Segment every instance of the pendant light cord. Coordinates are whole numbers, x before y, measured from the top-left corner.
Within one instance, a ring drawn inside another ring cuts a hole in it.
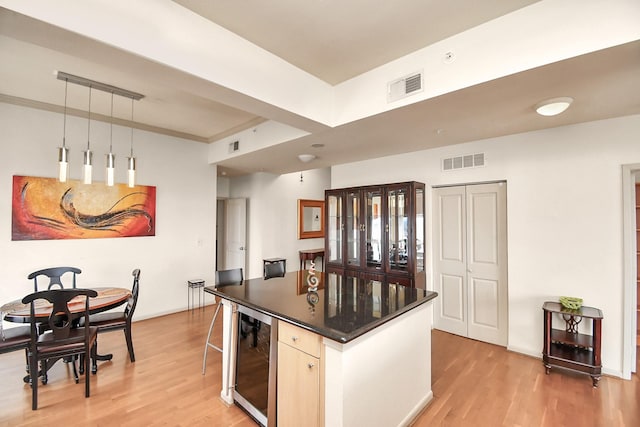
[[[67,106],[67,94],[68,88],[67,90],[68,84],[68,79],[65,79],[65,91],[64,106],[64,110],[63,131],[63,149],[66,149],[66,126]]]
[[[88,114],[88,126],[87,145],[87,150],[89,153],[90,149],[90,133],[91,113],[91,86],[89,86],[89,95]]]
[[[133,115],[134,107],[134,99],[132,96],[131,101],[131,115],[130,134],[130,157],[133,157],[133,123],[134,113]]]
[[[111,155],[112,151],[112,140],[113,120],[113,92],[111,92],[111,105],[110,124],[110,147],[109,152]]]

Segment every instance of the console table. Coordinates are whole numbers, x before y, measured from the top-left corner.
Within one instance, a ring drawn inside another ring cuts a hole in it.
[[[551,367],[555,366],[591,375],[593,386],[597,387],[600,379],[602,366],[601,359],[601,323],[603,315],[600,309],[584,306],[577,310],[566,309],[559,302],[545,302],[542,307],[544,312],[544,337],[543,362],[548,375]],[[583,334],[578,332],[578,326],[583,319],[590,319],[592,324],[591,334]],[[554,313],[560,315],[565,324],[563,329],[553,329],[552,318]]]
[[[324,247],[319,249],[315,249],[301,250],[299,251],[300,261],[300,270],[306,269],[306,261],[313,261],[319,257],[323,262],[324,258]]]

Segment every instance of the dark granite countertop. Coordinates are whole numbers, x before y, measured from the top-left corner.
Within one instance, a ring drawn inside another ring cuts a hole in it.
[[[315,294],[307,292],[307,271],[302,270],[288,273],[283,277],[273,278],[266,280],[261,278],[246,280],[239,284],[218,287],[208,286],[204,288],[206,292],[250,308],[270,316],[290,323],[341,343],[346,343],[407,312],[435,298],[437,293],[420,289],[408,288],[400,285],[318,272],[319,288]]]

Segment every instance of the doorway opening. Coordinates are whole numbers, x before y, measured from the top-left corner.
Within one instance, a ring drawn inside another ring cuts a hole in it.
[[[640,220],[638,216],[638,185],[640,181],[640,163],[622,166],[623,212],[623,261],[624,267],[623,314],[624,318],[623,331],[623,356],[622,377],[630,380],[632,373],[639,373],[640,364],[637,358],[640,351],[639,327],[640,323],[640,283],[638,273],[640,261],[640,254],[638,250],[640,246]]]

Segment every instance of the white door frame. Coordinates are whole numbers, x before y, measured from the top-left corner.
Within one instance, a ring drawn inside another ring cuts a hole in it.
[[[626,379],[631,379],[631,373],[635,371],[636,362],[637,300],[637,254],[635,207],[635,190],[636,174],[640,174],[640,163],[622,165],[623,216],[623,260],[624,266],[623,313],[624,317],[623,328],[623,357],[622,376]]]

